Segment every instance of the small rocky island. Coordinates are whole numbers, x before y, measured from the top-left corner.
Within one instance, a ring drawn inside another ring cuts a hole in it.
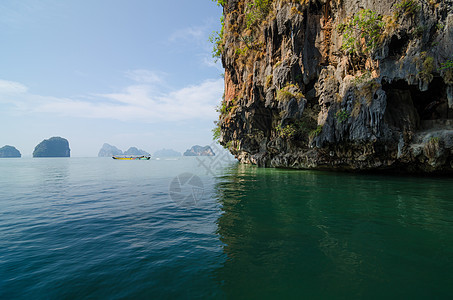
[[[204,147],[197,145],[196,145],[192,147],[192,148],[185,151],[184,156],[215,156],[215,154],[210,146],[204,146]]]
[[[21,157],[21,153],[13,146],[5,145],[4,147],[0,148],[0,158],[19,158]]]
[[[132,155],[137,156],[142,155],[147,156],[151,155],[149,153],[141,149],[139,149],[135,147],[130,147],[126,152],[125,150],[124,155]]]
[[[154,153],[154,157],[177,157],[181,156],[181,153],[176,151],[172,149],[162,149],[160,150],[159,150]]]
[[[104,143],[98,154],[98,157],[110,157],[116,155],[122,155],[123,153],[123,151],[114,146],[107,143]]]
[[[51,137],[50,139],[44,140],[36,146],[33,153],[33,157],[70,157],[70,152],[69,143],[67,139],[59,137]]]
[[[109,157],[118,155],[139,156],[149,156],[151,155],[147,152],[141,149],[139,149],[135,147],[131,147],[126,151],[124,152],[116,147],[107,143],[104,143],[98,154],[98,157]]]

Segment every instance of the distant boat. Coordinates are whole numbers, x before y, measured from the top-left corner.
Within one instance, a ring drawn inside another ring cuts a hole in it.
[[[113,159],[120,160],[150,160],[150,156],[112,156]]]

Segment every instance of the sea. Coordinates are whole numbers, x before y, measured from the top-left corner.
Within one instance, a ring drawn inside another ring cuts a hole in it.
[[[180,157],[145,161],[117,161],[110,158],[25,158],[0,160],[0,299],[373,299],[453,299],[453,178],[380,175],[262,168],[240,164],[227,157]]]

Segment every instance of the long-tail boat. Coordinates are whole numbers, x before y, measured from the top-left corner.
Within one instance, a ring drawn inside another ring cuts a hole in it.
[[[112,156],[113,159],[120,160],[150,160],[150,156]]]

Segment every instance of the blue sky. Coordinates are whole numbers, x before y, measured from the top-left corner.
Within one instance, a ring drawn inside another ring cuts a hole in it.
[[[73,156],[96,156],[104,141],[125,150],[132,145],[150,152],[163,148],[172,148],[181,152],[195,144],[206,145],[212,142],[213,121],[217,119],[215,107],[220,101],[223,91],[222,67],[211,58],[211,45],[207,39],[213,30],[218,30],[221,8],[209,0],[185,0],[165,1],[143,0],[20,0],[1,0],[0,5],[0,37],[2,44],[0,51],[0,147],[6,144],[16,146],[24,156],[30,155],[39,142],[52,136],[62,136],[69,140]]]

